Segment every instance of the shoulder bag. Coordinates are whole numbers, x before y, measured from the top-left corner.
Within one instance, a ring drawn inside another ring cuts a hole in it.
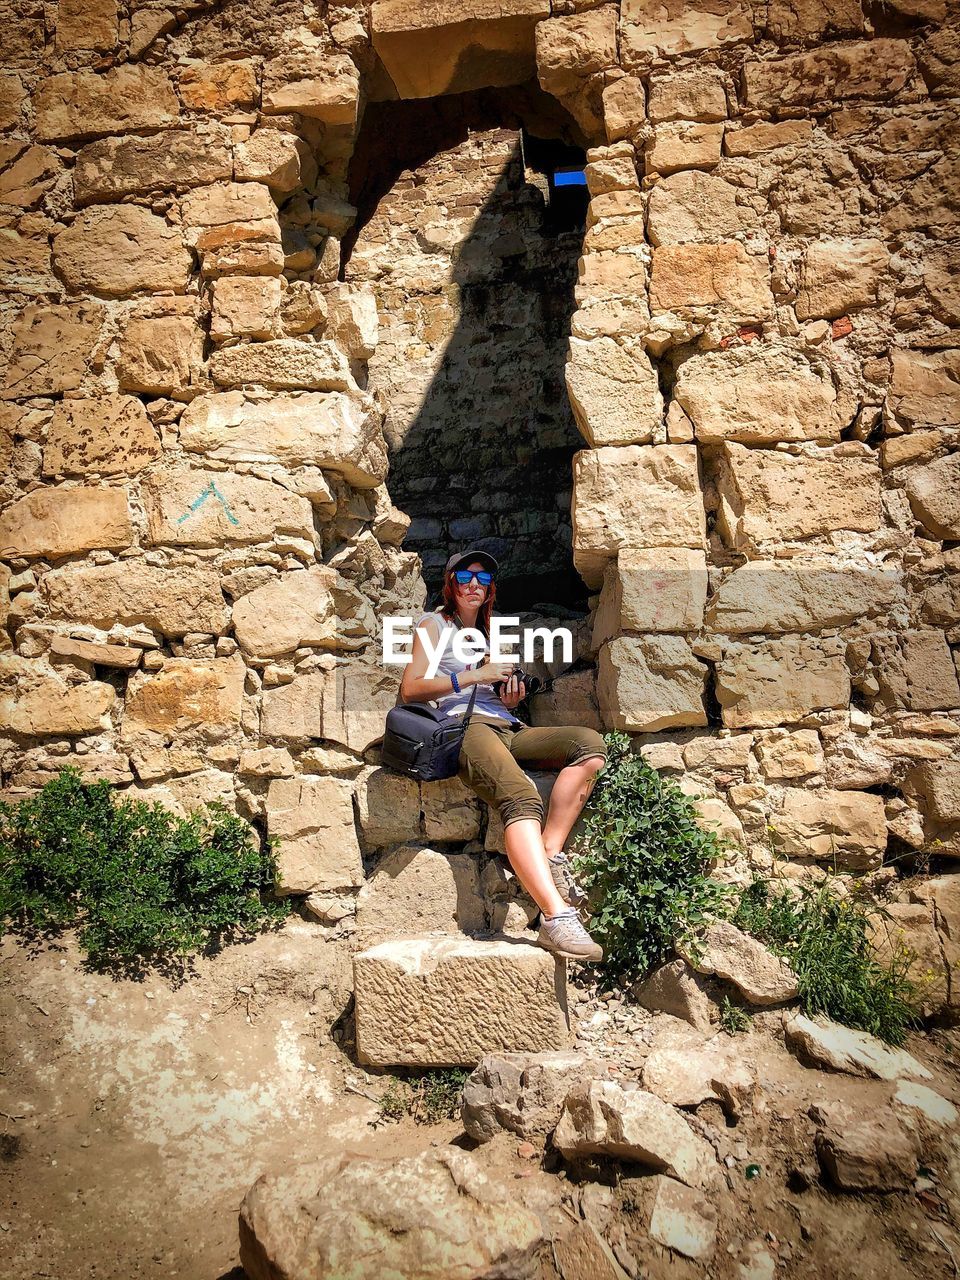
[[[461,715],[447,713],[426,703],[412,703],[395,706],[387,714],[381,757],[382,765],[422,783],[456,776],[458,771],[460,748],[474,706],[478,685],[474,685],[466,711]]]

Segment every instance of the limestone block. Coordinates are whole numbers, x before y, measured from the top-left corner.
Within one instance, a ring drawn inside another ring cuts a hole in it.
[[[632,310],[636,312],[637,303],[635,294],[647,288],[647,271],[643,258],[632,251],[614,251],[587,252],[578,262],[579,281],[576,292],[577,302],[581,305],[588,301],[610,298],[626,294],[632,299]],[[646,316],[645,304],[641,301],[639,315]]]
[[[379,341],[379,327],[376,297],[372,289],[365,285],[341,285],[336,292],[331,292],[327,297],[328,332],[335,342],[351,359],[366,360],[372,357]]]
[[[480,804],[475,794],[458,777],[422,785],[421,802],[425,835],[432,841],[466,842],[478,838],[480,831]]]
[[[74,174],[74,189],[78,204],[115,200],[127,196],[170,190],[181,190],[231,177],[233,168],[229,135],[224,127],[206,128],[199,130],[166,130],[148,137],[108,137],[84,146],[78,154]]]
[[[27,305],[12,328],[12,350],[9,357],[0,398],[9,399],[74,391],[79,388],[94,348],[104,315],[104,308],[98,304],[58,305],[44,303]]]
[[[372,42],[401,98],[421,98],[466,91],[487,86],[499,86],[523,83],[535,73],[534,30],[539,20],[550,17],[550,0],[433,0],[426,4],[413,0],[377,0],[371,10]],[[422,58],[423,41],[429,41],[431,58]]]
[[[753,645],[737,643],[724,645],[722,661],[717,666],[716,694],[721,706],[724,725],[731,727],[769,727],[794,723],[813,711],[848,706],[850,694],[850,678],[841,643],[833,639],[818,641],[797,635],[787,635],[779,639]]]
[[[924,467],[912,470],[908,475],[906,489],[913,515],[936,537],[946,540],[960,539],[960,453],[952,453]]]
[[[236,637],[243,651],[254,658],[263,659],[289,653],[300,647],[311,646],[327,650],[358,647],[375,634],[375,619],[369,604],[356,588],[329,566],[316,567],[288,573],[248,593],[235,602],[233,616]]]
[[[72,487],[56,486],[36,489],[0,512],[0,558],[39,558],[54,559],[92,549],[123,549],[134,539],[125,489],[110,487]]]
[[[762,774],[767,780],[775,781],[821,773],[824,767],[824,756],[818,733],[814,730],[800,730],[790,733],[775,730],[758,739],[757,749]]]
[[[623,141],[607,147],[597,147],[588,151],[585,175],[589,192],[593,196],[616,191],[637,191],[639,184],[634,147],[629,142]]]
[[[120,738],[127,744],[169,742],[173,734],[179,744],[189,741],[217,742],[235,736],[240,727],[245,668],[239,656],[234,658],[202,660],[184,658],[168,658],[158,672],[135,672],[128,683]]]
[[[752,742],[754,735],[747,733],[721,737],[712,734],[700,737],[694,737],[682,748],[682,763],[690,770],[706,769],[708,772],[746,769],[750,763]]]
[[[881,465],[885,471],[907,463],[925,459],[938,452],[943,442],[943,434],[938,428],[929,430],[917,430],[905,435],[889,437],[882,442],[880,447]]]
[[[9,293],[20,293],[30,296],[55,294],[58,289],[56,277],[52,272],[49,238],[52,225],[46,217],[40,214],[26,214],[17,224],[0,227],[0,288]]]
[[[256,462],[279,463],[289,467],[312,466],[339,473],[353,488],[373,489],[384,481],[387,471],[387,452],[378,414],[367,396],[337,393],[278,396],[254,401],[246,399],[240,391],[197,397],[186,410],[180,422],[180,444],[187,450],[230,462]]]
[[[719,162],[724,128],[722,124],[696,123],[681,121],[657,125],[652,136],[645,145],[644,154],[648,171],[668,175],[681,170],[714,168]]]
[[[841,1025],[823,1016],[813,1018],[797,1013],[783,1024],[786,1045],[803,1060],[825,1070],[884,1080],[922,1080],[931,1078],[930,1071],[904,1050],[892,1048],[865,1032]]]
[[[294,761],[289,751],[279,748],[265,747],[241,752],[237,769],[239,775],[259,778],[292,777],[295,772]]]
[[[693,800],[698,817],[698,824],[721,839],[737,845],[745,845],[746,841],[742,824],[736,814],[726,802],[718,797],[707,797]]]
[[[0,732],[28,736],[80,736],[99,733],[110,728],[110,712],[115,700],[115,691],[111,685],[91,680],[71,686],[49,671],[44,671],[28,660],[11,655],[0,657]]]
[[[214,284],[211,315],[210,336],[216,341],[247,336],[264,340],[275,335],[279,328],[279,313],[281,298],[280,278],[268,276],[223,276]]]
[[[10,587],[11,571],[4,565],[0,565],[0,652],[12,648],[12,642],[6,628],[8,622],[10,607]]]
[[[324,737],[323,702],[326,673],[321,672],[307,675],[300,675],[288,684],[263,691],[260,731],[262,737],[294,740]]]
[[[576,724],[602,731],[602,727],[596,693],[596,675],[593,669],[565,673],[556,678],[550,692],[537,697],[530,703],[530,720],[534,726],[543,726]]]
[[[322,332],[326,323],[328,311],[326,297],[314,286],[310,285],[305,281],[286,282],[281,301],[281,321],[284,332],[290,335],[299,335],[315,331]]]
[[[704,725],[708,722],[703,700],[707,669],[695,657],[688,641],[680,636],[659,635],[655,636],[622,636],[607,643],[600,650],[597,689],[604,725],[620,730],[649,733],[676,727]]]
[[[642,1079],[643,1087],[671,1105],[681,1107],[694,1107],[707,1100],[720,1101],[735,1117],[738,1113],[738,1103],[749,1098],[756,1088],[756,1072],[747,1062],[739,1061],[734,1044],[725,1037],[718,1037],[699,1046],[691,1042],[690,1034],[678,1030],[657,1035],[651,1052],[644,1063]]]
[[[775,40],[782,43],[799,42],[805,44],[814,42],[828,33],[856,34],[864,31],[865,21],[859,0],[770,0],[765,19],[765,30]]]
[[[553,1136],[553,1145],[567,1158],[596,1155],[641,1163],[690,1185],[703,1186],[714,1177],[716,1158],[711,1147],[693,1132],[686,1120],[678,1111],[643,1089],[627,1090],[611,1080],[591,1080],[568,1092],[561,1117]]]
[[[164,474],[153,474],[144,481],[143,495],[148,525],[147,540],[150,545],[164,544],[205,547],[270,541],[279,534],[289,534],[307,539],[313,538],[313,520],[309,501],[272,482],[226,472],[203,471],[184,467]]]
[[[229,223],[201,229],[196,235],[196,247],[201,257],[201,274],[204,279],[215,279],[223,275],[281,275],[284,269],[285,257],[282,245],[280,228],[276,216],[252,221]]]
[[[851,416],[852,406],[839,396],[827,371],[813,366],[799,353],[773,344],[757,344],[733,349],[692,355],[679,365],[673,396],[693,423],[697,440],[705,444],[729,439],[747,444],[765,444],[780,441],[839,441],[841,431]],[[660,255],[678,251],[667,248],[654,251],[654,280]],[[726,246],[682,246],[685,252]]]
[[[91,398],[62,399],[55,406],[43,453],[43,474],[47,476],[82,475],[93,471],[104,475],[135,474],[160,456],[160,442],[141,402],[133,396],[108,395]]]
[[[800,288],[796,304],[796,315],[801,320],[815,317],[833,318],[876,304],[879,285],[889,269],[890,254],[882,240],[870,238],[818,240],[808,244],[804,252]]]
[[[253,384],[270,389],[297,389],[327,391],[342,391],[355,387],[348,361],[332,343],[324,341],[312,342],[295,338],[282,338],[266,342],[236,345],[216,352],[210,357],[209,366],[214,382],[220,386],[233,387]]]
[[[118,9],[117,0],[58,0],[56,16],[56,43],[58,50],[104,50],[114,48],[118,40]]]
[[[644,85],[639,77],[625,76],[604,87],[602,94],[602,104],[607,141],[612,143],[619,140],[638,137],[646,118]]]
[[[498,1052],[541,1052],[568,1048],[570,1037],[563,964],[543,949],[507,941],[478,942],[467,938],[426,938],[387,941],[354,956],[357,1051],[359,1062],[377,1065],[443,1066],[476,1065],[486,1054]]]
[[[960,393],[957,386],[960,381],[960,350],[949,350],[933,352],[897,349],[892,352],[892,368],[889,395],[892,410],[897,417],[907,423],[917,423],[935,426],[957,426],[960,422]]]
[[[855,1113],[846,1107],[817,1108],[829,1120],[816,1134],[815,1148],[822,1167],[833,1184],[845,1190],[858,1191],[910,1190],[916,1178],[919,1153],[918,1135],[904,1124],[890,1108]]]
[[[672,1178],[658,1176],[654,1179],[655,1197],[649,1227],[650,1238],[659,1244],[695,1260],[708,1259],[715,1248],[718,1214],[716,1206],[706,1197]]]
[[[925,761],[911,769],[904,782],[904,793],[920,798],[926,813],[937,822],[948,823],[960,823],[960,761],[949,759],[940,761]],[[960,916],[956,925],[952,926],[951,936],[955,936],[960,943]]]
[[[35,208],[58,176],[60,169],[56,154],[52,149],[41,146],[28,146],[20,140],[2,144],[0,152],[0,204],[9,204],[25,209]]]
[[[623,547],[683,546],[700,549],[704,543],[705,517],[697,467],[697,449],[692,445],[620,446],[579,451],[574,458],[573,520],[575,565],[589,587],[601,587],[605,564]]]
[[[292,50],[264,63],[262,85],[262,109],[266,115],[293,113],[319,120],[328,125],[352,126],[356,123],[359,91],[358,72],[351,59],[344,54],[306,50],[302,52]]]
[[[548,93],[560,98],[578,91],[583,81],[617,64],[617,10],[612,4],[586,11],[548,19],[539,23],[535,30],[537,73],[540,85]]]
[[[258,93],[256,64],[248,58],[220,63],[205,62],[183,68],[180,72],[178,81],[180,95],[185,107],[215,112],[248,108],[257,105]]]
[[[301,777],[273,779],[269,786],[266,802],[268,835],[278,837],[277,857],[278,867],[277,891],[282,894],[298,894],[359,887],[363,882],[363,869],[351,798],[352,781],[337,777]]]
[[[677,948],[681,956],[697,973],[715,976],[725,982],[732,983],[749,1003],[762,1007],[780,1004],[795,999],[798,993],[796,976],[788,965],[762,944],[727,921],[718,921],[707,926],[695,943],[686,941]]]
[[[356,786],[357,815],[364,849],[370,850],[411,841],[420,831],[420,787],[415,781],[385,768],[374,767],[364,770]]]
[[[292,192],[299,186],[311,186],[316,177],[316,164],[306,143],[298,135],[281,130],[262,127],[257,129],[248,140],[238,143],[234,155],[234,170],[237,180],[263,182],[274,192],[280,195]]]
[[[364,882],[357,900],[357,924],[363,945],[407,934],[469,934],[484,929],[484,906],[480,888],[476,857],[468,854],[447,854],[417,843],[405,844],[382,855]]]
[[[20,119],[22,106],[26,99],[26,92],[21,77],[14,72],[0,73],[0,128],[6,129],[18,123]]]
[[[650,77],[649,119],[656,123],[679,120],[709,122],[725,120],[727,116],[727,105],[722,72],[715,68],[703,67],[672,74],[655,74]]]
[[[950,709],[960,706],[960,685],[950,649],[941,630],[917,630],[906,634],[882,633],[872,638],[873,664],[882,699],[887,706],[919,711]]]
[[[778,850],[787,857],[827,860],[846,870],[871,870],[880,866],[887,841],[887,832],[883,797],[866,792],[852,791],[810,790],[792,788],[784,791],[781,809],[770,819],[774,830],[773,838]]]
[[[553,1241],[553,1255],[561,1274],[565,1277],[579,1277],[585,1280],[627,1280],[628,1274],[620,1265],[613,1251],[596,1227],[584,1220]]]
[[[621,59],[627,69],[644,65],[657,56],[671,57],[682,54],[717,48],[729,43],[747,41],[753,36],[750,6],[736,0],[732,4],[720,0],[646,0],[623,0],[621,7]]]
[[[133,626],[142,625],[165,636],[176,637],[192,632],[219,635],[225,628],[229,614],[223,599],[219,576],[215,568],[199,565],[182,565],[170,570],[136,560],[117,562],[100,566],[74,563],[44,574],[42,592],[52,617],[90,625],[107,630],[116,625]]]
[[[908,903],[894,902],[884,905],[884,914],[875,916],[870,923],[870,940],[881,962],[902,961],[907,952],[910,960],[908,974],[918,985],[920,993],[920,1013],[925,1017],[946,1014],[951,1021],[955,1019],[958,1000],[953,974],[960,963],[960,949],[953,940],[937,929],[930,903]]]
[[[398,680],[394,669],[382,666],[369,650],[366,654],[346,657],[325,673],[323,700],[323,737],[359,754],[364,752],[382,738],[386,715],[396,702]],[[355,648],[375,635],[375,623],[370,608],[357,591],[341,579],[334,581],[333,593],[343,634],[341,649]],[[426,830],[429,838],[451,838],[442,836],[428,823]]]
[[[35,97],[34,108],[38,138],[43,141],[58,141],[157,129],[176,123],[179,107],[169,77],[161,68],[135,64],[114,68],[101,75],[87,71],[65,72],[51,76],[42,81]]]
[[[167,314],[133,314],[126,323],[120,337],[116,371],[120,389],[133,392],[175,396],[196,384],[202,377],[204,336],[191,302],[186,309]]]
[[[832,99],[848,98],[889,101],[917,75],[916,63],[907,40],[878,38],[860,42],[844,42],[776,59],[747,60],[742,72],[746,106],[760,109],[813,107]]]
[[[704,987],[704,980],[681,958],[659,968],[648,978],[631,989],[631,993],[642,1007],[654,1012],[663,1012],[689,1023],[699,1031],[711,1032],[711,1010],[714,1006]]]
[[[684,244],[660,246],[654,250],[650,284],[651,309],[682,311],[693,308],[717,307],[733,318],[744,320],[758,320],[770,315],[774,306],[769,281],[769,267],[765,260],[749,254],[738,241],[719,244]]]
[[[663,405],[656,372],[642,347],[618,343],[611,338],[601,337],[587,342],[571,336],[565,376],[571,404],[580,431],[591,446],[620,445],[649,442],[662,419]]]
[[[760,122],[737,130],[726,129],[724,137],[724,150],[726,155],[737,157],[751,157],[776,148],[807,144],[814,129],[813,121],[806,120],[788,120],[777,123]]]
[[[667,548],[641,550],[625,547],[619,551],[616,561],[609,562],[604,575],[604,583],[593,626],[592,645],[596,650],[606,641],[625,631],[649,633],[697,631],[701,628],[707,591],[706,559],[703,552],[684,548]]]
[[[53,636],[50,645],[50,653],[59,657],[64,657],[95,665],[115,668],[119,670],[132,670],[138,666],[143,655],[143,649],[120,645],[97,643],[72,639],[62,636]]]
[[[170,290],[182,294],[190,277],[191,257],[182,241],[180,230],[139,205],[124,204],[92,206],[82,211],[74,222],[55,236],[53,251],[56,268],[70,289],[91,292],[109,297],[122,297],[140,291]]]
[[[755,560],[742,565],[723,579],[707,610],[707,621],[711,629],[723,633],[775,633],[789,631],[816,631],[884,613],[894,604],[902,585],[902,578],[899,569],[870,563],[840,566],[826,558],[798,560]]]
[[[486,1055],[464,1085],[462,1115],[465,1132],[477,1142],[486,1142],[505,1130],[526,1138],[551,1133],[559,1119],[565,1097],[572,1085],[605,1075],[604,1065],[573,1050],[532,1054],[498,1053]]]
[[[735,442],[722,444],[717,482],[720,499],[717,524],[725,543],[739,550],[750,550],[769,540],[803,539],[841,529],[866,532],[878,529],[881,523],[880,472],[875,455],[868,453],[858,456],[832,453],[804,456],[748,448]]]
[[[651,243],[658,246],[688,242],[725,241],[754,221],[755,216],[748,206],[742,207],[737,204],[737,188],[720,177],[697,170],[689,170],[670,175],[656,184],[649,195],[648,232]]]

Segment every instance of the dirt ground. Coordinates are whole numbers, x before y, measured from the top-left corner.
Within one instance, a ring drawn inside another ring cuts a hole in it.
[[[134,982],[86,972],[72,937],[31,949],[8,937],[0,943],[0,1251],[4,1280],[122,1280],[143,1276],[189,1280],[240,1280],[236,1211],[258,1174],[333,1148],[386,1157],[412,1154],[434,1142],[470,1143],[455,1120],[432,1126],[380,1122],[377,1101],[387,1079],[356,1066],[350,1058],[349,1019],[339,1018],[350,1000],[349,948],[324,942],[318,927],[293,917],[280,931],[197,962],[195,972],[180,986],[154,976]],[[691,1121],[716,1147],[727,1185],[719,1193],[720,1226],[716,1254],[707,1268],[670,1253],[646,1238],[652,1180],[642,1169],[612,1164],[565,1170],[550,1152],[524,1159],[508,1134],[476,1150],[476,1157],[508,1187],[528,1178],[572,1221],[584,1216],[619,1245],[622,1257],[645,1277],[765,1280],[763,1266],[743,1271],[762,1251],[782,1277],[953,1280],[960,1274],[960,1148],[956,1135],[939,1138],[930,1168],[930,1186],[916,1194],[856,1196],[834,1194],[820,1184],[814,1153],[810,1102],[838,1097],[866,1109],[888,1102],[891,1085],[810,1071],[798,1064],[775,1037],[776,1017],[768,1013],[737,1041],[762,1085],[762,1102],[733,1126],[714,1103],[703,1104]],[[598,1020],[605,1008],[584,988],[577,1009],[581,1022],[605,1022],[602,1040],[594,1030],[582,1047],[607,1055],[612,1074],[637,1075],[626,1048],[641,1055],[664,1034],[682,1034],[681,1023],[628,1008]],[[960,1101],[959,1036],[915,1036],[909,1048],[933,1070],[932,1088]]]

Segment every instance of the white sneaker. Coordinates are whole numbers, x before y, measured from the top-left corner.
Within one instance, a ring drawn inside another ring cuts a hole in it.
[[[537,940],[538,945],[561,957],[590,962],[602,962],[604,953],[602,947],[593,940],[582,924],[574,907],[570,907],[555,917],[543,917]]]
[[[587,903],[587,894],[574,877],[568,860],[565,854],[561,852],[553,858],[548,858],[548,863],[555,886],[560,896],[568,905],[579,909]]]

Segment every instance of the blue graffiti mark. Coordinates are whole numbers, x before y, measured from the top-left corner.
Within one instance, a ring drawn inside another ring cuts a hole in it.
[[[228,520],[234,525],[238,525],[239,521],[232,512],[227,501],[214,482],[212,480],[189,507],[187,511],[176,521],[177,525],[182,524],[201,507],[208,497],[213,496],[219,501]]]

